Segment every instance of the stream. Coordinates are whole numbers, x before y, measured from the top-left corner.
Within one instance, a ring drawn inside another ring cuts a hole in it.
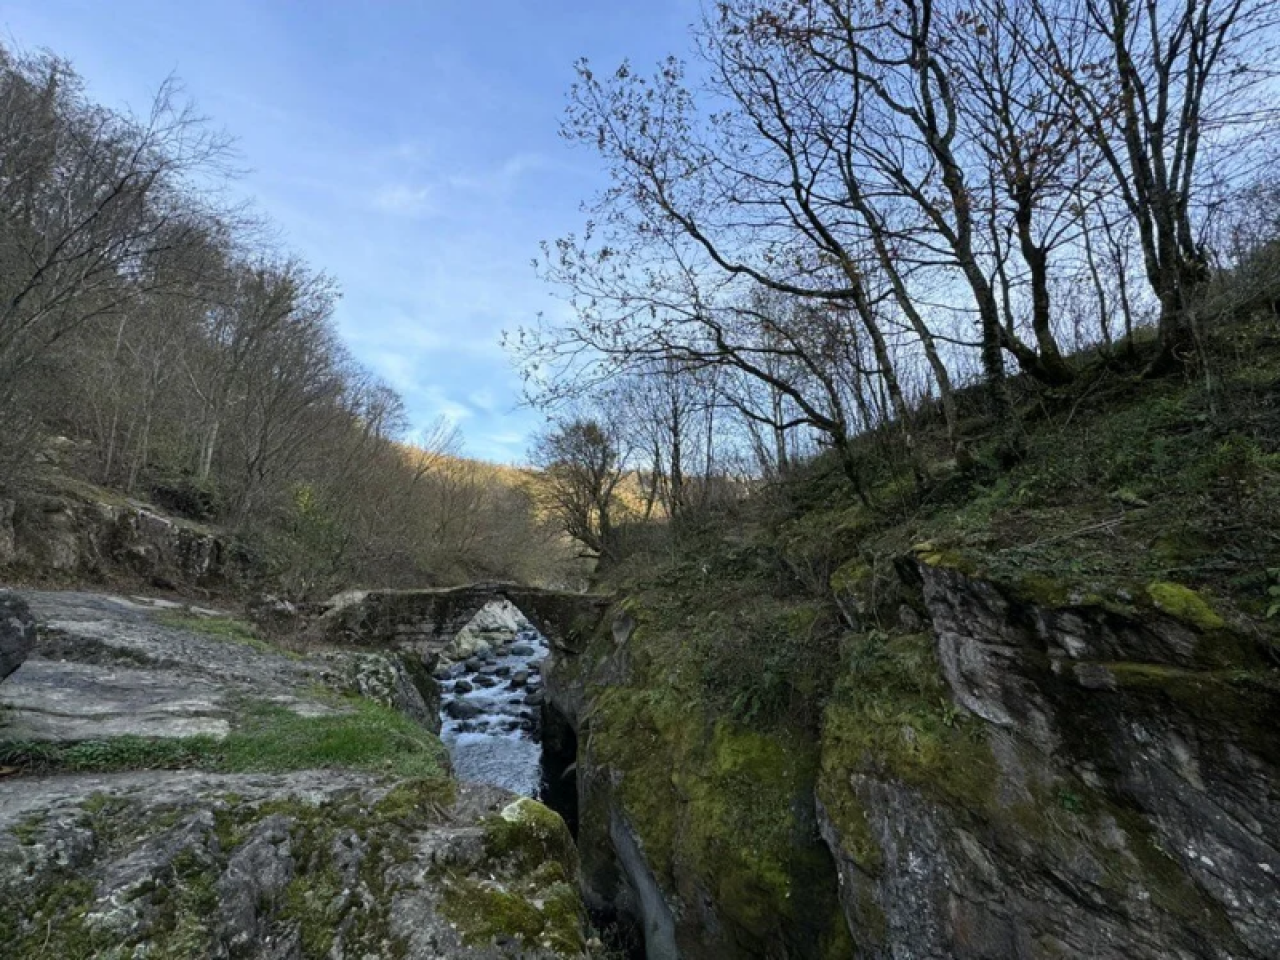
[[[503,640],[492,651],[450,666],[441,681],[441,738],[449,750],[457,778],[496,785],[526,796],[538,797],[542,791],[541,704],[543,699],[541,665],[548,652],[545,639],[535,631],[527,628]]]
[[[500,640],[490,640],[489,651],[443,666],[436,675],[441,688],[441,738],[450,752],[454,773],[459,779],[494,785],[540,800],[561,815],[576,840],[578,828],[578,803],[576,777],[577,740],[570,723],[551,705],[544,706],[542,666],[549,651],[545,637],[527,625]],[[615,955],[635,960],[645,957],[643,925],[608,911],[592,911],[592,922]]]

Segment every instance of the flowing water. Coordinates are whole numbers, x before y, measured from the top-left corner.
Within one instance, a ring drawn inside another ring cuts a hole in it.
[[[542,692],[541,664],[548,651],[545,639],[534,630],[520,632],[485,656],[473,658],[450,668],[448,677],[440,681],[442,690],[442,740],[449,749],[457,778],[500,786],[525,796],[538,797],[541,789],[541,756],[540,727]]]

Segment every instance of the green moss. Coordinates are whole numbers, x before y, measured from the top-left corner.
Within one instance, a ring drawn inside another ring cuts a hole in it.
[[[856,862],[873,871],[880,866],[880,853],[871,836],[865,811],[852,786],[854,776],[867,775],[898,780],[946,802],[957,802],[973,810],[992,806],[998,769],[977,723],[951,705],[936,662],[931,639],[925,635],[890,637],[872,632],[856,641],[851,652],[851,671],[842,680],[826,712],[822,737],[819,795]]]
[[[701,708],[654,691],[627,689],[606,690],[597,702],[591,736],[598,761],[622,773],[616,800],[640,838],[646,857],[665,889],[696,895],[698,889],[713,891],[718,916],[752,942],[781,942],[793,934],[791,925],[829,902],[835,886],[830,861],[813,840],[812,827],[796,815],[809,806],[816,769],[815,745],[796,732],[764,732],[725,720],[707,724]]]
[[[228,737],[146,738],[133,736],[65,743],[38,741],[0,742],[0,763],[40,771],[60,770],[93,771],[195,768],[223,772],[282,772],[295,770],[335,768],[381,772],[407,778],[438,778],[447,770],[447,752],[437,737],[398,712],[363,698],[340,699],[341,710],[321,716],[302,716],[282,706],[265,702],[247,702]]]
[[[1204,598],[1195,591],[1179,584],[1168,582],[1153,582],[1147,586],[1147,594],[1157,609],[1179,620],[1192,625],[1205,632],[1217,631],[1225,628],[1226,624],[1222,617],[1216,613]]]
[[[317,869],[305,870],[294,875],[285,892],[283,918],[297,923],[301,937],[302,955],[307,960],[321,960],[329,956],[334,944],[336,930],[343,914],[342,883],[337,871],[327,864]]]
[[[513,938],[564,955],[578,956],[585,950],[585,918],[577,891],[577,853],[567,827],[557,814],[536,801],[523,797],[484,822],[486,863],[481,872],[485,879],[455,874],[447,875],[441,905],[442,914],[457,926],[467,944],[484,944],[498,937]]]
[[[954,550],[940,548],[928,541],[912,546],[912,553],[920,563],[933,567],[953,570],[971,576],[978,574],[978,566],[973,560]]]
[[[870,566],[861,559],[854,559],[843,564],[830,576],[829,585],[833,592],[860,596],[873,577],[873,572]]]
[[[151,951],[146,955],[161,960],[196,960],[212,953],[212,923],[217,914],[219,899],[216,889],[214,865],[202,862],[190,852],[184,852],[175,858],[173,879],[161,904],[161,914],[155,925]]]
[[[1024,576],[1017,581],[1014,587],[1015,594],[1024,601],[1045,608],[1054,608],[1068,605],[1071,600],[1071,591],[1066,584],[1045,575],[1032,573]]]
[[[32,845],[37,841],[47,816],[43,811],[26,815],[10,829],[11,834],[18,840],[19,844],[26,846]]]
[[[458,927],[465,943],[481,946],[497,938],[514,938],[532,946],[540,946],[562,956],[580,956],[585,948],[580,902],[575,889],[566,883],[555,884],[539,892],[536,898],[511,890],[496,882],[467,879],[454,879],[447,887],[441,901],[441,913]]]
[[[552,864],[561,866],[564,880],[570,878],[577,872],[577,851],[567,827],[559,815],[542,804],[528,798],[520,798],[504,808],[500,815],[485,821],[485,838],[486,852],[490,857],[508,859],[515,865],[526,870],[534,870],[543,865]]]
[[[96,931],[85,921],[95,902],[95,887],[91,880],[63,872],[52,877],[37,890],[27,890],[16,896],[8,896],[0,900],[0,943],[5,944],[6,956],[66,960],[99,960],[103,958],[127,956],[113,940],[118,939],[102,931]]]

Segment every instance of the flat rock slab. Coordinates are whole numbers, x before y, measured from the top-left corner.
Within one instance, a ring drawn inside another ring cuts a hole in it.
[[[23,591],[19,595],[25,599],[39,622],[42,635],[34,655],[85,662],[111,660],[151,667],[171,667],[193,675],[205,675],[223,682],[290,688],[306,685],[314,679],[316,667],[278,652],[195,630],[169,625],[157,618],[157,614],[184,612],[210,620],[213,611],[177,610],[169,603],[105,594],[66,592]]]
[[[230,730],[227,688],[200,677],[192,677],[173,670],[144,670],[32,659],[27,661],[0,690],[0,705],[6,709],[0,717],[0,735],[3,739],[72,741],[129,735],[150,737],[225,736]]]
[[[173,603],[110,595],[70,592],[21,591],[16,594],[29,605],[39,624],[39,635],[25,662],[0,687],[0,741],[79,741],[128,735],[164,738],[226,735],[247,701],[268,702],[308,717],[339,712],[317,689],[324,684],[341,690],[368,684],[370,676],[388,688],[387,699],[412,695],[393,663],[351,663],[340,652],[312,658],[294,657],[270,648],[163,622],[158,616],[175,611]]]

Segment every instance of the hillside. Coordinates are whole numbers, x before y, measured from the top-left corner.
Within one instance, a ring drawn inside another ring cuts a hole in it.
[[[690,537],[670,555],[634,555],[612,575],[622,599],[614,629],[561,669],[559,699],[578,724],[582,854],[590,893],[631,908],[681,956],[1264,957],[1275,954],[1280,750],[1271,725],[1280,705],[1280,329],[1272,317],[1224,329],[1204,377],[1149,380],[1096,367],[1075,386],[1025,407],[1025,456],[1013,466],[996,464],[994,435],[967,471],[939,461],[924,494],[888,479],[876,487],[870,508],[856,498],[836,467],[821,460]],[[661,917],[638,895],[648,875],[661,893]]]

